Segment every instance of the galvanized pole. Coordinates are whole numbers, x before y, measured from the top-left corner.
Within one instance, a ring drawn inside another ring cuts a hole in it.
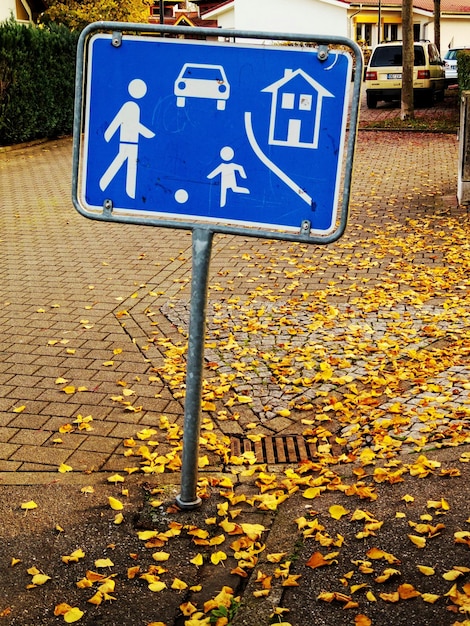
[[[176,498],[176,502],[181,509],[193,509],[201,506],[201,500],[197,494],[199,440],[201,416],[201,405],[203,370],[208,280],[213,234],[213,230],[197,228],[192,232],[192,275],[188,348],[183,443],[183,454],[181,476],[181,492]]]

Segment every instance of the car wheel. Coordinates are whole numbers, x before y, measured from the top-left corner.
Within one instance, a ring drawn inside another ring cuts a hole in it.
[[[434,90],[425,90],[421,89],[414,92],[414,102],[416,107],[421,108],[429,108],[435,105],[435,94]]]
[[[435,87],[428,92],[429,95],[426,99],[426,101],[430,107],[434,106],[438,101],[438,98],[439,94],[436,90]]]
[[[372,93],[367,92],[366,95],[366,103],[368,108],[371,109],[375,109],[377,106],[378,99],[376,95]]]

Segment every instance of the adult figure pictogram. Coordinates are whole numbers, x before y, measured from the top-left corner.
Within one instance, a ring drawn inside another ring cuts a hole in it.
[[[140,137],[153,138],[156,134],[140,122],[140,108],[136,101],[127,101],[122,106],[104,133],[105,141],[109,142],[118,130],[120,134],[118,153],[99,181],[100,190],[104,191],[114,178],[123,165],[126,164],[126,193],[131,198],[135,198],[136,192],[138,150]],[[133,79],[128,86],[129,95],[136,100],[143,98],[147,92],[147,85],[142,79]]]

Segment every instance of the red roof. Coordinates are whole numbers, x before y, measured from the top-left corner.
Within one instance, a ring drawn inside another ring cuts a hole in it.
[[[441,0],[441,12],[445,14],[452,13],[456,13],[460,14],[465,13],[470,13],[470,0]],[[415,8],[425,10],[433,14],[434,8],[434,4],[433,0],[414,0],[413,5]],[[379,3],[379,0],[365,0],[361,2],[358,0],[343,0],[349,5],[361,7],[378,7]],[[402,0],[382,0],[381,5],[382,8],[391,7],[401,7],[402,3]],[[224,2],[214,3],[210,10],[230,4],[233,0],[225,0]]]
[[[470,13],[470,0],[441,0],[441,12],[446,14],[449,13]],[[421,9],[433,13],[434,9],[434,4],[433,0],[413,0],[413,6],[417,9]],[[378,7],[378,0],[366,0],[360,3],[354,0],[349,3],[354,6],[373,7]],[[402,0],[384,0],[380,3],[382,8],[393,7],[401,7],[402,3]]]

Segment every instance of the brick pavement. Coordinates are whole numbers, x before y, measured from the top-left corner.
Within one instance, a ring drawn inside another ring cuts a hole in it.
[[[188,301],[191,260],[191,236],[183,231],[90,222],[77,214],[70,201],[71,139],[62,140],[0,153],[1,224],[0,293],[0,335],[3,347],[0,359],[0,481],[20,484],[31,479],[32,472],[46,477],[64,462],[78,472],[121,469],[125,466],[123,441],[145,427],[155,425],[161,414],[182,425],[183,401],[154,373],[162,364],[164,349],[158,338],[182,340],[172,311],[162,314],[162,307],[183,306]],[[234,297],[253,299],[253,292],[270,290],[285,299],[307,292],[338,304],[352,302],[366,280],[369,286],[389,272],[395,257],[388,252],[375,258],[380,251],[367,243],[380,232],[400,232],[409,217],[420,218],[440,212],[463,216],[466,212],[455,204],[457,144],[455,135],[359,132],[349,228],[342,240],[325,248],[226,236],[215,237],[211,268],[210,307]],[[298,432],[295,422],[272,413],[262,419],[256,411],[242,406],[240,420],[219,422],[221,432],[240,435],[253,420],[269,434]],[[422,250],[422,264],[436,264],[439,254],[430,247]],[[114,399],[122,393],[124,382],[132,391],[130,407]],[[80,417],[92,416],[92,430],[87,430]],[[59,432],[67,423],[72,432]]]

